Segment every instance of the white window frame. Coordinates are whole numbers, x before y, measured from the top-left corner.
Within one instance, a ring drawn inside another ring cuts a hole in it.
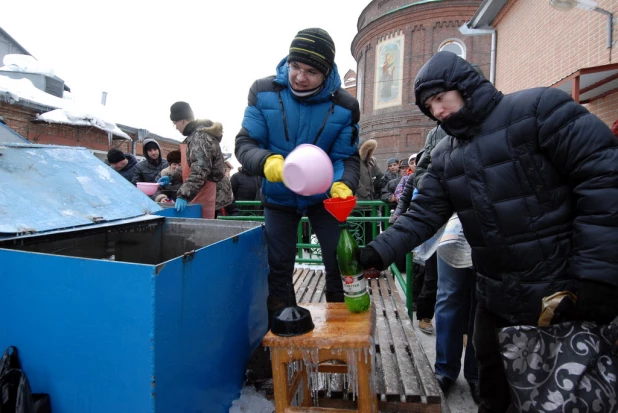
[[[442,42],[438,48],[438,51],[442,51],[447,45],[454,44],[458,45],[461,49],[463,53],[458,56],[462,57],[465,61],[467,53],[465,44],[462,40],[455,38],[451,38]]]

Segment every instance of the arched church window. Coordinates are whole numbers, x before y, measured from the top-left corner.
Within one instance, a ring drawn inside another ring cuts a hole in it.
[[[456,54],[462,58],[466,60],[466,51],[464,43],[458,39],[448,39],[439,46],[438,51],[448,51]]]

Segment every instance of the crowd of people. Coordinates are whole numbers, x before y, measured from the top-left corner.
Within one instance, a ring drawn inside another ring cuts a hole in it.
[[[126,154],[117,148],[109,149],[107,156],[107,163],[135,186],[138,182],[159,183],[159,190],[151,198],[157,202],[171,202],[179,213],[183,213],[189,202],[201,205],[201,218],[214,219],[219,215],[241,215],[235,202],[230,173],[233,168],[232,164],[223,156],[220,145],[224,128],[220,123],[205,119],[196,119],[190,105],[185,102],[176,102],[170,108],[170,118],[175,128],[186,138],[180,145],[181,150],[171,150],[163,159],[160,144],[154,139],[145,139],[142,144],[144,159],[139,163],[133,154]],[[252,200],[258,197],[256,187]]]
[[[172,104],[170,118],[184,138],[180,151],[171,151],[164,160],[157,142],[148,138],[143,144],[145,160],[138,163],[134,156],[112,148],[107,155],[109,164],[131,182],[159,182],[163,189],[154,198],[172,200],[181,212],[189,202],[202,203],[202,218],[213,218],[238,200],[260,201],[263,209],[269,270],[268,318],[287,305],[287,286],[292,283],[299,221],[306,214],[321,246],[326,278],[326,302],[343,302],[344,295],[335,253],[339,232],[338,221],[325,210],[322,201],[328,197],[346,198],[354,194],[361,200],[383,200],[388,206],[391,226],[360,250],[362,267],[383,270],[393,263],[405,269],[405,255],[426,242],[434,242],[435,253],[415,264],[413,284],[415,309],[420,330],[436,336],[435,376],[445,396],[460,373],[464,351],[463,373],[480,412],[506,412],[512,402],[498,348],[496,328],[522,324],[537,325],[542,299],[560,291],[572,291],[578,299],[569,317],[606,324],[618,315],[618,264],[613,254],[618,241],[618,139],[601,120],[556,88],[537,88],[504,95],[489,82],[478,69],[451,52],[438,52],[417,73],[413,88],[417,107],[438,125],[429,132],[423,149],[401,160],[389,157],[383,173],[376,160],[377,140],[359,140],[359,102],[343,89],[335,58],[335,44],[327,32],[314,27],[299,31],[292,41],[287,55],[280,60],[273,76],[256,80],[250,89],[241,129],[235,139],[235,154],[242,167],[230,178],[231,165],[226,163],[219,147],[223,126],[209,120],[196,120],[190,106],[183,101]],[[283,181],[284,158],[301,143],[315,144],[326,152],[334,165],[334,180],[327,193],[304,197],[289,190]]]

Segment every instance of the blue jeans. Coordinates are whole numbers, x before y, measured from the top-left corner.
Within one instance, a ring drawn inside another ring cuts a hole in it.
[[[467,333],[468,337],[464,360],[464,376],[468,382],[478,383],[478,370],[474,347],[472,341],[476,308],[476,275],[474,270],[469,268],[455,268],[450,266],[438,256],[438,286],[435,310],[436,355],[435,372],[454,381],[458,378],[461,367],[461,356],[463,348],[463,335]]]

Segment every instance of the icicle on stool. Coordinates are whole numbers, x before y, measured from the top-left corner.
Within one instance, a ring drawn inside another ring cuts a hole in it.
[[[315,327],[313,331],[300,336],[288,337],[278,336],[269,331],[261,343],[266,347],[270,347],[276,412],[315,413],[322,411],[330,413],[377,413],[377,395],[375,386],[374,365],[375,352],[373,339],[375,327],[375,308],[373,304],[368,311],[358,314],[353,314],[346,308],[344,303],[303,303],[299,304],[310,311]],[[346,373],[357,401],[357,410],[313,407],[312,384],[317,384],[317,372],[329,372]],[[301,366],[292,376],[288,381],[288,365],[299,361]],[[290,407],[302,382],[301,406]],[[339,360],[346,364],[324,363],[331,360]]]

